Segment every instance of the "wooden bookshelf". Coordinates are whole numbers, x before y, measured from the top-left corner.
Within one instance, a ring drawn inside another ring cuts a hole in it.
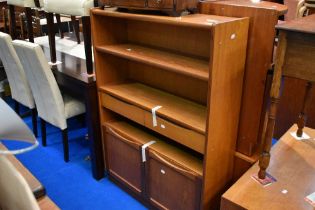
[[[106,167],[112,180],[116,182],[150,208],[167,209],[215,209],[219,203],[220,194],[231,181],[233,173],[233,159],[235,152],[244,70],[249,20],[245,18],[235,18],[219,16],[194,14],[177,18],[151,15],[133,14],[97,9],[93,9],[91,15],[97,83],[99,92],[99,100]],[[152,109],[161,106],[153,115]]]

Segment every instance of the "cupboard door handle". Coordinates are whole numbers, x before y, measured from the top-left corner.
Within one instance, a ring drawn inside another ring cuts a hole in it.
[[[191,176],[192,178],[196,178],[197,176],[198,175],[193,172],[189,170],[187,170],[183,168],[177,166],[168,161],[159,155],[155,152],[154,151],[150,151],[153,155],[166,165],[170,167],[176,169],[174,170],[180,171],[187,175]]]
[[[132,141],[131,141],[124,137],[119,134],[111,128],[109,127],[107,127],[110,132],[110,134],[111,134],[116,137],[120,139],[129,144],[134,145],[138,147],[140,146],[140,145]]]

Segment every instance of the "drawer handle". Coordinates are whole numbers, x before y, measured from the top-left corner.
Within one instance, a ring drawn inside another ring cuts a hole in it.
[[[163,158],[155,152],[153,151],[151,151],[154,156],[155,156],[161,161],[165,164],[172,168],[177,169],[175,170],[181,171],[194,177],[197,175],[191,171],[184,169],[173,164]],[[161,170],[162,175],[163,174],[165,174],[165,172],[164,170]],[[163,171],[164,171],[164,173],[162,172]]]
[[[111,128],[109,127],[107,127],[111,134],[120,139],[121,139],[127,143],[138,146],[140,146],[134,142],[127,139],[119,134]]]

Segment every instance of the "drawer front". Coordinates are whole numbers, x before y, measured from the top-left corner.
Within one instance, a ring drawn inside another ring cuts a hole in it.
[[[157,120],[157,126],[153,126],[152,115],[151,113],[147,112],[145,114],[145,126],[163,135],[176,141],[181,144],[186,146],[202,154],[204,153],[205,143],[205,136],[196,132],[177,125],[173,123],[158,117],[156,118]]]
[[[128,7],[137,7],[144,8],[145,6],[145,2],[147,1],[143,0],[109,0],[109,5],[113,6]]]
[[[163,158],[156,153],[150,150],[149,154],[149,158],[147,170],[147,191],[149,199],[152,205],[160,209],[173,209],[190,210],[199,209],[200,204],[201,186],[201,180],[197,178],[197,175],[178,166]]]
[[[151,8],[167,9],[172,9],[174,4],[173,1],[174,0],[148,0],[148,7]]]
[[[144,115],[145,111],[142,109],[135,106],[122,101],[111,96],[107,94],[103,93],[102,96],[102,106],[103,106],[117,113],[138,123],[142,125],[144,125]]]
[[[142,165],[140,151],[141,145],[135,142],[128,140],[121,136],[113,130],[107,127],[106,132],[106,143],[108,162],[108,167],[110,175],[112,176],[124,184],[137,194],[141,194],[142,192]]]

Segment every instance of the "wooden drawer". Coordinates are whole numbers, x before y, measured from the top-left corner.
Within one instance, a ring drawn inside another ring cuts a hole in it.
[[[136,106],[128,103],[102,92],[102,105],[107,108],[121,115],[157,132],[165,136],[202,154],[204,154],[205,142],[205,136],[199,133],[167,120],[161,118],[157,116],[157,126],[154,127],[152,121],[152,113]]]
[[[127,186],[130,189],[134,192],[138,194],[142,194],[143,184],[143,180],[142,173],[143,167],[141,159],[141,148],[142,144],[139,142],[133,141],[126,138],[113,129],[109,127],[103,127],[105,133],[106,131],[106,147],[108,163],[108,167],[110,175]]]
[[[148,197],[152,205],[160,209],[173,209],[190,210],[199,209],[201,192],[201,180],[195,172],[185,169],[175,162],[164,157],[158,153],[150,149],[149,152],[149,156],[146,167],[147,179],[147,191]]]
[[[172,9],[174,4],[173,0],[148,0],[148,7],[151,8],[166,9]]]
[[[112,6],[129,7],[137,7],[144,8],[146,5],[146,0],[103,0],[104,4]]]

